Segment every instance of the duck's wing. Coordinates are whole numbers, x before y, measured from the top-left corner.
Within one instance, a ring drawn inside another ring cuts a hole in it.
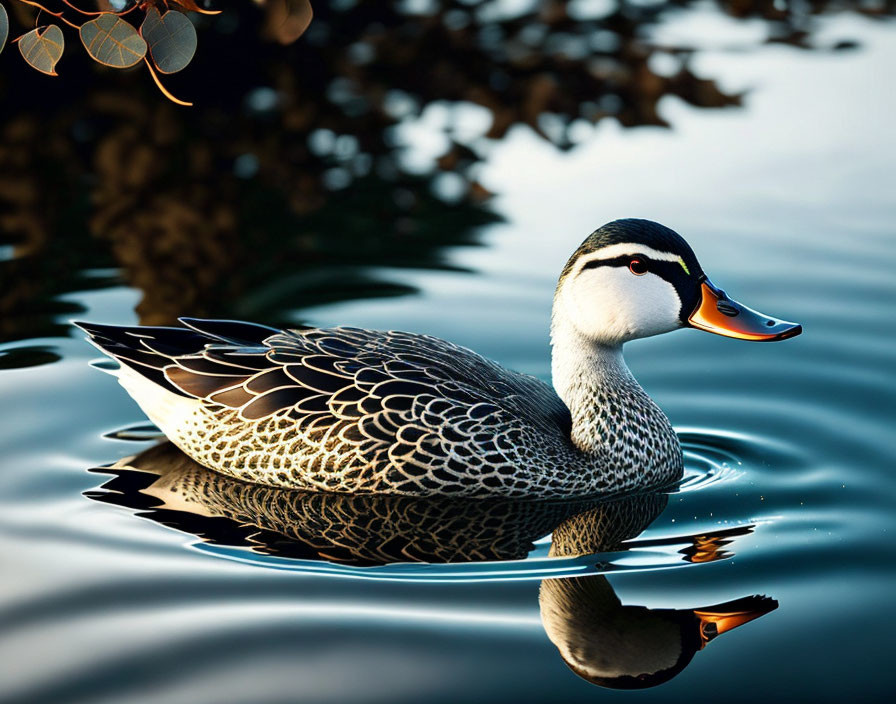
[[[482,461],[504,462],[532,449],[532,441],[569,438],[570,412],[550,387],[533,377],[512,372],[463,347],[431,336],[343,327],[283,331],[237,322],[181,319],[190,329],[141,327],[125,328],[79,324],[102,350],[173,392],[199,399],[208,405],[235,409],[245,421],[258,421],[273,416],[289,416],[324,433],[338,432],[339,440],[365,451],[388,447],[389,460],[431,468],[453,456],[457,462]]]

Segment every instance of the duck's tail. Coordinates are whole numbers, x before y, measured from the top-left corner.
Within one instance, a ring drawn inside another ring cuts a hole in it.
[[[120,365],[128,368],[163,388],[179,395],[186,395],[167,380],[164,371],[165,367],[172,364],[170,353],[186,354],[199,353],[212,339],[187,328],[126,326],[105,325],[81,321],[71,322],[87,334],[89,342]],[[109,366],[108,362],[101,361],[91,365],[120,377],[120,370]]]
[[[195,412],[198,401],[211,389],[239,383],[258,371],[250,365],[266,361],[264,356],[267,349],[261,342],[279,331],[267,327],[230,321],[213,321],[182,318],[185,327],[116,326],[77,321],[72,323],[87,333],[89,342],[111,358],[94,364],[103,371],[115,375],[119,382],[155,424],[176,444],[180,433]]]
[[[232,349],[248,346],[258,346],[267,338],[280,331],[270,327],[235,321],[180,318],[185,327],[127,326],[106,325],[80,321],[71,321],[88,335],[88,341],[116,362],[163,388],[181,396],[194,397],[173,383],[165,373],[166,368],[177,364],[178,359],[201,355],[209,346],[227,346]],[[120,376],[120,369],[111,367],[108,362],[100,362],[93,365],[105,372]]]

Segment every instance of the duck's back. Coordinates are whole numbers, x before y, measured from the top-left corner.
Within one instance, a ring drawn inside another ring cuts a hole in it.
[[[99,347],[125,365],[120,377],[123,385],[173,442],[202,464],[235,477],[268,485],[340,491],[417,495],[442,494],[477,496],[558,496],[587,492],[587,477],[581,476],[579,454],[569,439],[570,418],[567,408],[550,387],[533,377],[511,372],[469,350],[434,337],[400,332],[337,328],[282,331],[241,323],[184,319],[191,329],[82,325]]]

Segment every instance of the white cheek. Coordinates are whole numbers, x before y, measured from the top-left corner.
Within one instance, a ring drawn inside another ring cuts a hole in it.
[[[657,275],[650,273],[637,277],[624,267],[599,267],[581,272],[564,290],[564,303],[570,318],[579,331],[592,339],[612,344],[671,331],[679,327],[680,298],[672,285]]]

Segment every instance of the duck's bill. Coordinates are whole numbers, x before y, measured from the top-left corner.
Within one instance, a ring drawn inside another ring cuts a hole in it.
[[[756,595],[742,598],[716,605],[693,610],[693,614],[697,618],[702,647],[719,635],[756,619],[778,608],[778,601],[765,596]]]
[[[717,287],[705,277],[701,285],[701,300],[688,319],[688,326],[725,336],[752,341],[774,341],[786,339],[800,334],[803,330],[800,324],[777,319],[749,308],[729,298],[725,292]]]

